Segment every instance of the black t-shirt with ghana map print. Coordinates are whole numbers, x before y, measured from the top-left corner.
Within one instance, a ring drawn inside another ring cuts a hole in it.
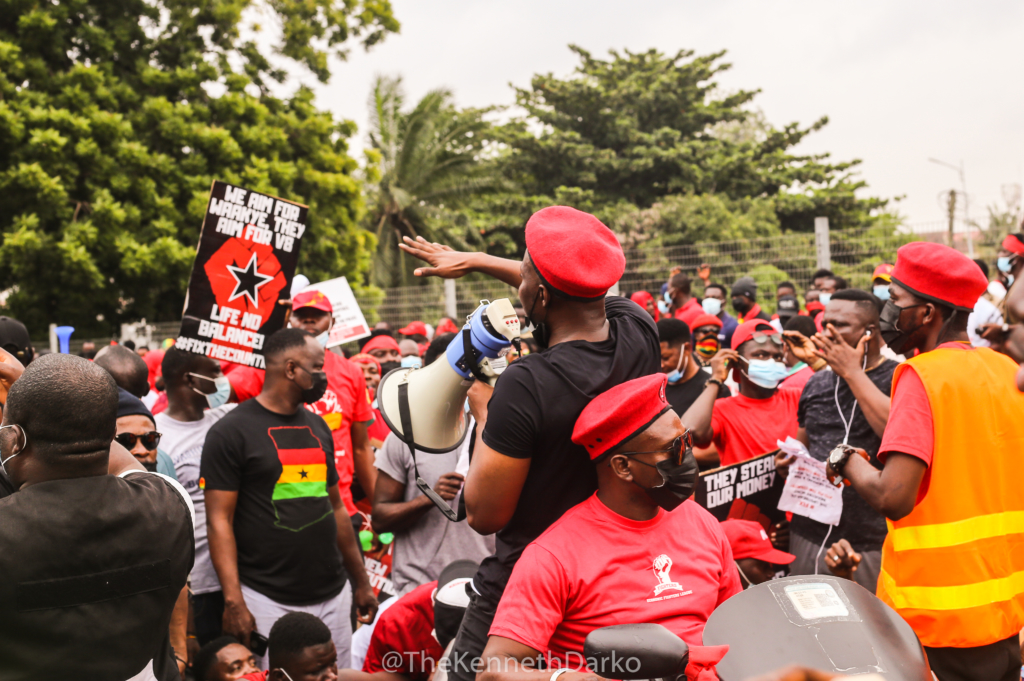
[[[337,528],[327,491],[329,485],[338,485],[332,434],[322,418],[300,407],[294,415],[284,415],[269,411],[253,399],[245,402],[212,426],[206,438],[202,454],[200,485],[206,490],[238,491],[234,522],[240,582],[283,605],[307,605],[319,603],[338,595],[347,580],[336,538]]]

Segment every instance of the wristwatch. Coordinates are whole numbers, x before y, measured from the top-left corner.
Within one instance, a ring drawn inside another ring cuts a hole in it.
[[[710,378],[706,383],[706,385],[716,385],[720,389],[724,385],[723,381],[716,378]]]
[[[837,476],[833,484],[840,483],[843,477],[843,471],[849,459],[856,451],[852,446],[841,444],[835,447],[830,453],[828,457],[828,463]]]

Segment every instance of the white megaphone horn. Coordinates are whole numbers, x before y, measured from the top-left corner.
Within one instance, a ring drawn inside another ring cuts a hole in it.
[[[494,383],[507,364],[505,357],[511,345],[519,343],[520,323],[511,302],[506,298],[491,302],[483,300],[447,348],[444,357],[423,368],[401,368],[390,371],[381,380],[377,391],[378,405],[387,426],[403,441],[425,453],[446,453],[460,446],[466,434],[467,424],[464,406],[467,394],[474,378]]]

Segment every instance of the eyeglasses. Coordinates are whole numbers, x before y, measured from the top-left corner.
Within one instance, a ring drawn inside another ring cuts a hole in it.
[[[140,436],[130,433],[123,433],[116,435],[115,440],[121,445],[130,451],[135,447],[136,443],[140,441],[145,449],[150,450],[156,449],[162,437],[161,433],[155,431],[151,431]]]
[[[669,448],[657,450],[639,451],[624,451],[616,453],[628,456],[653,453],[668,453],[670,461],[675,465],[681,465],[684,451],[692,449],[693,443],[693,436],[690,430],[686,430],[683,435],[678,437],[673,440]],[[640,460],[639,463],[644,463],[651,466]]]
[[[757,331],[753,332],[750,339],[759,344],[764,344],[770,340],[779,347],[783,344],[783,337],[773,329],[771,332]]]

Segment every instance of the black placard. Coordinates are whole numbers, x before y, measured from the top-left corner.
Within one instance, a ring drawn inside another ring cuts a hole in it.
[[[302,239],[306,231],[308,212],[307,206],[214,180],[190,279],[181,329],[176,344],[179,349],[249,366],[266,368],[262,350],[266,336],[283,327],[286,309],[278,300],[288,298]]]
[[[720,521],[731,519],[755,520],[765,526],[785,519],[785,514],[777,508],[785,482],[776,472],[774,460],[777,450],[741,462],[701,473],[693,498]]]

